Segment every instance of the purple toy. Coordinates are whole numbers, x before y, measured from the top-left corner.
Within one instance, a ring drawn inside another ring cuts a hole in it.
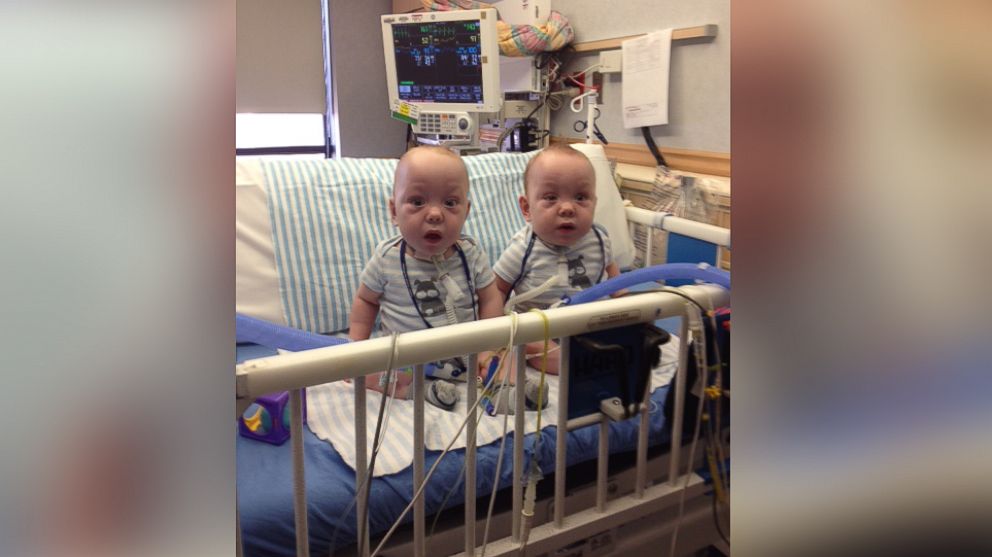
[[[290,416],[289,391],[260,396],[244,413],[239,420],[239,431],[243,436],[276,445],[282,445],[290,436]],[[306,393],[303,389],[302,396],[302,416],[305,423],[306,420]],[[278,416],[282,419],[273,420],[271,416]]]

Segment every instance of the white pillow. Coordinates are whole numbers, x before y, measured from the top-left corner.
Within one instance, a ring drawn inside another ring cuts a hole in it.
[[[574,143],[569,145],[586,155],[591,162],[596,172],[597,196],[597,205],[594,217],[594,221],[606,228],[611,241],[615,261],[621,269],[629,267],[633,262],[636,252],[629,230],[622,197],[614,180],[610,165],[602,145],[598,144]]]
[[[257,159],[236,159],[236,312],[281,325],[287,324],[283,311],[276,268],[267,196],[263,188],[264,174]]]

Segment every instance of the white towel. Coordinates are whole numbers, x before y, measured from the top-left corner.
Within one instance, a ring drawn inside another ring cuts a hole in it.
[[[330,442],[348,465],[354,469],[356,460],[354,425],[354,388],[352,384],[341,381],[307,388],[307,407],[308,425],[317,437]],[[399,472],[412,464],[414,449],[411,441],[413,437],[413,400],[392,400],[387,431],[383,433],[381,449],[377,457],[374,473],[376,477]],[[451,413],[425,403],[425,447],[430,450],[443,450],[458,430],[467,412],[466,395],[466,384],[459,384],[462,396]],[[661,364],[652,371],[651,391],[670,383],[677,368],[678,338],[673,335],[670,342],[662,346]],[[484,415],[476,432],[477,446],[482,446],[499,440],[503,432],[503,417]],[[382,396],[379,392],[368,390],[366,400],[368,454],[371,454],[377,416]],[[556,425],[557,409],[558,376],[546,375],[549,388],[549,404],[542,412],[542,427]],[[525,414],[526,432],[531,433],[536,429],[537,413],[530,411]],[[466,448],[466,432],[464,429],[451,450]],[[540,373],[533,369],[528,369],[528,376],[538,380]],[[508,421],[509,432],[513,427],[514,421],[512,415]]]

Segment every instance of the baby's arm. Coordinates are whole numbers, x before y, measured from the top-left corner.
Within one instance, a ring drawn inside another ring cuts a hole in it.
[[[607,279],[615,277],[620,274],[618,265],[614,262],[612,262],[605,268]],[[623,296],[627,294],[627,290],[625,288],[610,295],[615,298]]]
[[[480,319],[486,319],[495,317],[499,317],[503,315],[503,296],[497,283],[502,279],[498,278],[485,287],[477,291],[479,303],[479,315]],[[478,354],[478,371],[484,377],[489,365],[489,361],[495,353],[492,351],[484,351]]]
[[[372,328],[379,311],[379,299],[382,293],[377,293],[361,283],[354,299],[349,319],[349,338],[353,341],[369,339]]]
[[[349,319],[349,338],[353,341],[365,340],[369,338],[380,308],[379,300],[382,294],[374,291],[363,284],[360,284],[353,303]],[[379,382],[383,372],[370,373],[365,378],[366,388],[384,393],[385,389]],[[397,388],[396,398],[406,398],[406,385]]]
[[[496,277],[496,284],[499,292],[501,296],[501,307],[508,298],[512,285],[504,280],[498,275]]]
[[[495,281],[492,282],[487,286],[477,291],[479,301],[480,319],[485,319],[503,316],[503,305],[504,295],[499,283],[503,280],[497,277]]]

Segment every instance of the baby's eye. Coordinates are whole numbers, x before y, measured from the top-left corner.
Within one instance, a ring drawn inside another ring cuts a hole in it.
[[[444,202],[444,206],[447,208],[453,208],[457,207],[460,203],[460,202],[461,201],[456,198],[449,198],[451,199],[446,199]]]
[[[578,194],[577,194],[575,198],[577,202],[583,202],[588,200],[590,198],[585,194],[580,194],[582,193]]]
[[[553,194],[545,194],[542,199],[546,201],[552,202],[557,201],[557,195]]]
[[[425,203],[424,199],[420,198],[410,198],[407,202],[415,207],[421,207],[425,205]]]

